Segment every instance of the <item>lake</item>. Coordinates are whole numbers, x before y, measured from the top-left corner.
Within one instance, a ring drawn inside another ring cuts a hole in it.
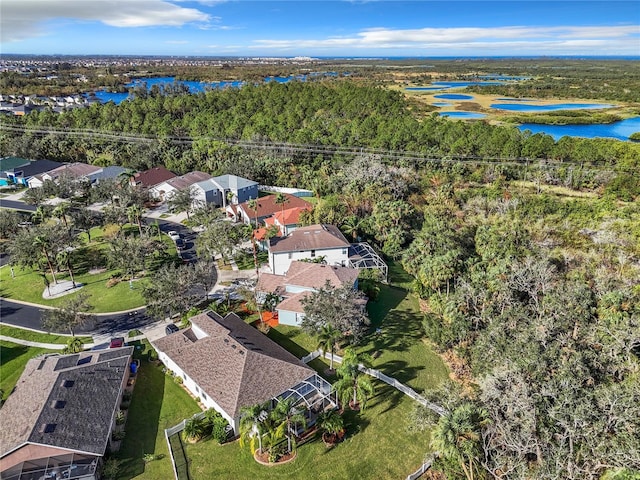
[[[573,125],[552,125],[530,124],[523,124],[518,127],[521,131],[528,130],[534,133],[544,133],[550,135],[556,140],[564,136],[591,138],[599,137],[608,138],[613,138],[621,140],[629,140],[629,136],[636,132],[640,132],[640,116],[631,118],[609,124]]]
[[[439,115],[442,116],[454,118],[471,119],[481,119],[486,117],[486,114],[473,112],[457,111],[448,111],[446,112],[439,112]]]
[[[434,98],[450,100],[469,100],[473,99],[473,95],[457,94],[441,94],[437,95],[434,95]]]
[[[205,82],[195,81],[180,81],[176,82],[189,88],[190,93],[200,93],[210,89],[237,88],[243,86],[245,82],[238,81]],[[175,77],[153,77],[151,78],[141,78],[133,80],[125,85],[126,88],[132,88],[145,84],[149,90],[156,84],[162,89],[164,86],[176,83]],[[266,77],[263,81],[268,82],[287,83],[294,80],[305,81],[310,77],[336,77],[340,74],[336,72],[313,72],[307,75],[296,75],[285,77]],[[102,90],[95,91],[95,97],[103,103],[111,101],[118,104],[129,97],[129,93],[113,93]],[[349,75],[347,71],[341,75]]]
[[[509,111],[532,112],[542,112],[566,110],[589,109],[600,109],[613,107],[613,105],[607,104],[589,104],[585,103],[581,104],[575,103],[569,103],[549,105],[535,105],[519,103],[498,103],[496,104],[491,104],[490,107],[496,109]]]

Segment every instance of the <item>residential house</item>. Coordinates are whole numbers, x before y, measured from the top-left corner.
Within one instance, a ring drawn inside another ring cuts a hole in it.
[[[256,216],[258,225],[259,225],[267,218],[284,209],[299,208],[312,208],[312,204],[296,196],[288,194],[283,194],[285,200],[284,204],[280,204],[276,203],[277,195],[271,194],[258,198],[257,207],[255,211],[249,207],[248,201],[240,203],[237,205],[227,205],[227,214],[236,221],[240,221],[246,224],[256,223]]]
[[[292,261],[285,275],[277,275],[266,273],[260,275],[256,288],[259,298],[264,299],[268,293],[274,293],[282,299],[276,307],[278,323],[286,325],[300,326],[304,313],[302,301],[310,292],[316,291],[328,284],[337,288],[347,284],[357,290],[359,270],[347,267],[328,265],[308,262]]]
[[[165,201],[170,199],[176,192],[190,187],[199,182],[210,179],[212,176],[204,172],[194,171],[181,176],[171,178],[150,188],[149,191],[151,197]]]
[[[264,220],[264,222],[267,228],[273,226],[277,227],[280,233],[280,236],[287,236],[299,227],[300,221],[300,217],[303,212],[311,210],[311,207],[294,207],[292,208],[288,208],[283,211],[279,211]]]
[[[131,185],[149,189],[159,184],[177,176],[177,175],[162,166],[158,166],[135,174],[130,178]]]
[[[15,169],[29,164],[30,160],[25,159],[16,157],[5,157],[0,159],[0,186],[4,186],[8,185],[10,181],[13,181],[12,177],[9,181],[9,175],[7,174]]]
[[[45,160],[26,160],[26,163],[12,167],[8,167],[2,166],[2,170],[6,176],[6,178],[17,184],[28,186],[31,178],[37,175],[43,174],[59,167],[64,163],[43,159]]]
[[[236,204],[245,202],[249,200],[258,198],[258,183],[244,178],[233,175],[222,175],[194,184],[196,195],[196,202],[203,205],[210,204],[219,207],[226,207],[228,203]],[[227,200],[230,195],[231,203]]]
[[[36,188],[41,187],[46,180],[55,180],[63,176],[65,176],[77,180],[84,178],[88,179],[89,175],[96,173],[103,170],[103,167],[96,166],[78,162],[73,163],[66,163],[58,167],[41,174],[35,175],[28,180],[28,184],[30,188]]]
[[[120,166],[107,166],[101,170],[92,174],[88,175],[88,179],[90,180],[92,184],[97,184],[103,181],[113,179],[118,179],[123,174],[130,170]]]
[[[129,376],[133,346],[114,349],[90,351],[69,355],[50,354],[29,360],[22,375],[2,408],[2,427],[0,431],[0,478],[5,480],[70,479],[94,480],[99,478],[99,466],[104,455],[112,445],[112,433],[116,423],[116,417]]]
[[[153,342],[160,360],[183,381],[183,385],[208,408],[213,408],[223,416],[237,434],[242,408],[294,395],[309,408],[308,415],[336,406],[330,396],[331,386],[314,371],[282,347],[233,313],[223,317],[214,312],[209,311],[190,318],[191,326],[187,329],[171,334]]]
[[[276,275],[284,275],[289,269],[291,262],[306,259],[317,260],[322,258],[324,263],[331,265],[349,266],[349,252],[350,244],[339,229],[335,225],[317,224],[298,228],[285,237],[275,237],[270,239],[268,247],[270,272]]]

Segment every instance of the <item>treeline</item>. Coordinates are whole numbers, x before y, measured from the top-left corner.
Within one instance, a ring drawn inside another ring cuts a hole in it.
[[[502,120],[509,122],[521,124],[526,123],[556,125],[579,124],[583,125],[588,124],[610,124],[622,120],[621,116],[614,114],[581,110],[574,111],[554,111],[542,113],[530,114],[521,114],[508,117]]]
[[[54,127],[60,129],[87,129],[159,136],[162,141],[149,149],[152,153],[141,158],[129,154],[130,147],[125,145],[98,146],[90,137],[38,138],[28,135],[2,135],[2,154],[18,154],[64,160],[95,162],[97,158],[135,168],[161,163],[181,173],[195,169],[219,171],[231,148],[223,140],[275,141],[309,145],[370,148],[397,151],[409,151],[425,157],[466,157],[516,159],[548,159],[632,169],[636,167],[640,156],[640,145],[607,139],[586,139],[566,137],[557,142],[545,134],[532,135],[509,126],[494,126],[484,122],[451,121],[434,114],[418,120],[403,96],[397,92],[347,81],[324,80],[283,84],[248,85],[239,89],[214,90],[195,95],[154,93],[115,105],[110,103],[58,114],[48,111],[34,112],[23,118],[4,119],[31,127]],[[176,143],[174,136],[194,140],[193,145]]]

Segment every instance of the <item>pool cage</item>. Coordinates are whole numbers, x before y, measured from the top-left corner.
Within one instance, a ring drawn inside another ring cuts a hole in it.
[[[68,480],[94,480],[98,478],[96,471],[100,457],[95,456],[70,453],[71,454],[47,457],[22,462],[1,472],[0,477],[4,480],[59,480],[63,479]]]

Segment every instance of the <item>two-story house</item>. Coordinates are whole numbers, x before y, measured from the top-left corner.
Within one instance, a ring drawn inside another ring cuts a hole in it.
[[[248,179],[234,175],[227,174],[208,179],[194,184],[195,201],[200,204],[210,204],[219,207],[226,207],[228,203],[237,204],[247,202],[248,200],[258,198],[258,183]]]

